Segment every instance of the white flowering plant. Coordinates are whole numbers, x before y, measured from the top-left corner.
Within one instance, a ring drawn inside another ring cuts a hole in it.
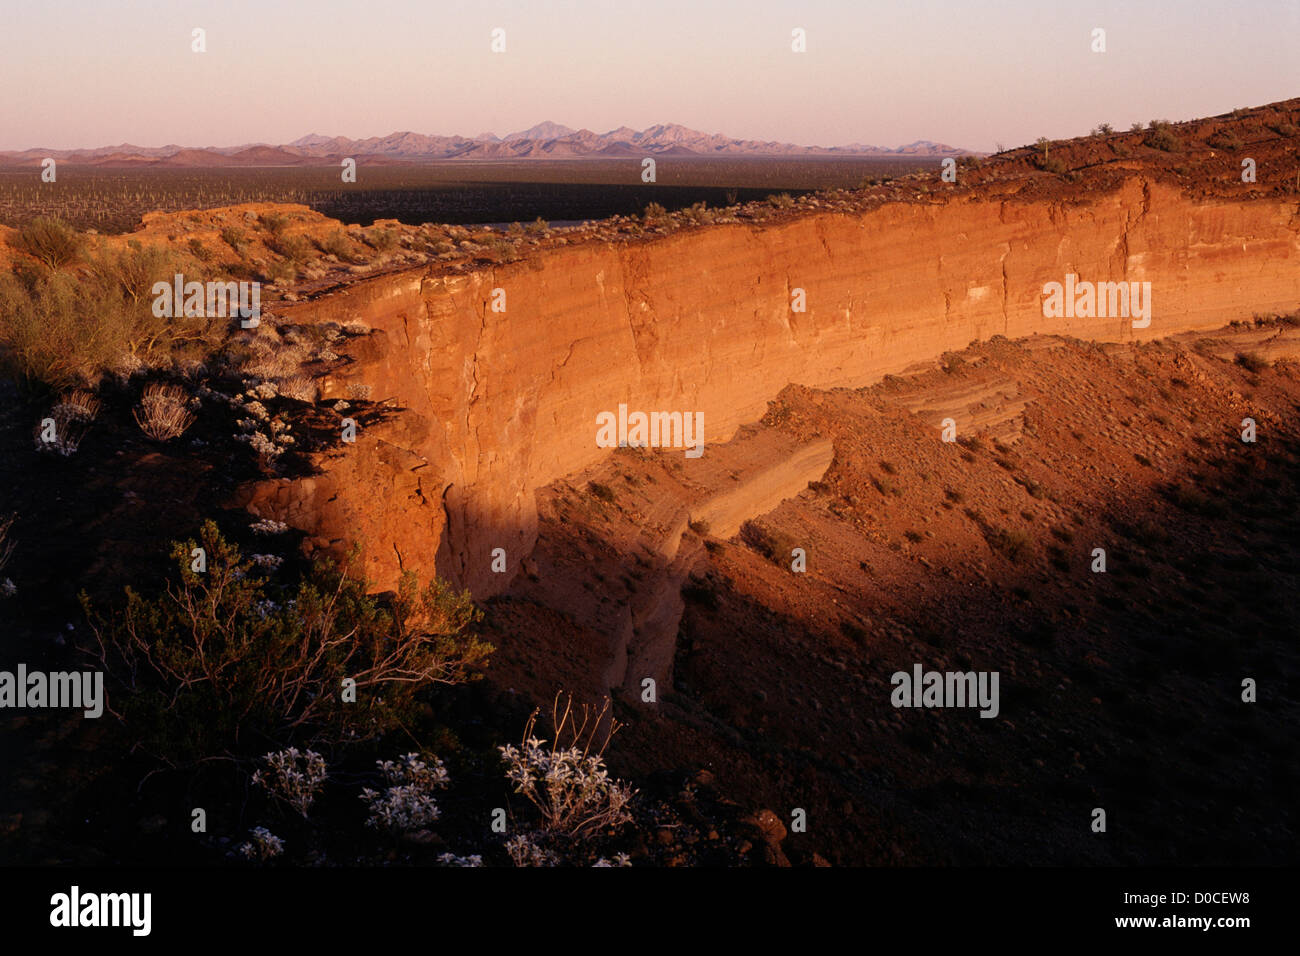
[[[545,846],[539,834],[527,831],[516,835],[506,842],[505,849],[516,867],[554,867],[560,864],[560,857],[553,851]]]
[[[268,518],[264,518],[250,525],[250,530],[256,534],[281,534],[286,532],[290,529],[287,524],[283,522]]]
[[[561,712],[558,695],[552,713],[556,733],[550,745],[533,733],[538,713],[534,712],[527,724],[521,746],[507,745],[498,748],[506,765],[506,777],[514,786],[515,792],[524,795],[539,812],[541,829],[552,834],[577,839],[588,838],[605,829],[619,826],[632,820],[629,807],[635,792],[629,785],[610,777],[603,760],[604,749],[620,725],[609,714],[609,700],[596,712],[583,705],[580,725],[569,699]],[[604,739],[597,748],[595,742],[601,728],[605,726]],[[570,737],[569,746],[561,746],[560,739]]]
[[[366,826],[398,833],[422,829],[439,819],[440,811],[433,796],[434,792],[448,786],[449,778],[443,762],[435,757],[428,763],[415,753],[408,753],[396,761],[376,761],[388,785],[382,793],[370,788],[362,789],[361,798],[371,810]]]
[[[257,770],[252,777],[252,781],[267,790],[272,796],[290,806],[305,819],[328,777],[325,761],[321,755],[311,750],[300,752],[295,746],[282,751],[268,753],[262,758],[266,766]]]
[[[239,856],[252,861],[264,862],[279,856],[283,853],[284,845],[282,840],[264,827],[257,827],[251,831],[251,840],[245,842],[238,847],[236,851]]]

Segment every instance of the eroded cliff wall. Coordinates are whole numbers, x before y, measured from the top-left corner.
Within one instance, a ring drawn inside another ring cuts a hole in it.
[[[290,322],[362,320],[374,331],[352,345],[353,364],[325,385],[330,396],[357,381],[405,409],[393,421],[361,431],[356,442],[326,460],[315,479],[266,482],[245,492],[243,504],[309,532],[311,546],[334,549],[361,540],[368,574],[387,586],[402,565],[448,576],[482,596],[503,589],[532,546],[536,526],[534,490],[610,454],[596,443],[596,416],[626,403],[630,410],[702,412],[706,445],[725,441],[787,384],[858,387],[981,338],[1051,333],[1111,341],[1158,337],[1300,306],[1300,218],[1295,201],[1194,202],[1172,187],[1134,179],[1115,192],[1081,203],[1023,203],[964,198],[932,203],[895,203],[856,216],[824,210],[776,224],[708,226],[634,244],[595,242],[550,250],[524,261],[473,273],[444,275],[426,268],[360,282],[335,294],[280,310]],[[1044,318],[1043,286],[1072,272],[1084,281],[1150,281],[1153,307],[1150,327],[1135,330],[1129,318]],[[494,548],[505,548],[508,572],[491,571]],[[790,309],[796,287],[805,291],[807,312]],[[492,311],[493,289],[505,290],[505,312]]]

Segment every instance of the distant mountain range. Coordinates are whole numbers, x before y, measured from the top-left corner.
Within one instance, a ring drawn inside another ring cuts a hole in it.
[[[37,165],[47,156],[66,163],[122,167],[311,166],[352,156],[360,162],[413,163],[452,159],[558,159],[591,157],[632,158],[663,155],[696,157],[813,156],[939,157],[964,155],[972,152],[924,140],[891,149],[857,143],[833,147],[800,146],[772,141],[741,140],[717,134],[705,134],[677,124],[661,124],[639,131],[624,126],[599,135],[587,129],[576,130],[549,121],[500,137],[488,132],[471,138],[402,132],[362,139],[312,134],[283,145],[253,144],[229,147],[140,147],[129,144],[72,150],[32,149],[0,153],[0,165]]]

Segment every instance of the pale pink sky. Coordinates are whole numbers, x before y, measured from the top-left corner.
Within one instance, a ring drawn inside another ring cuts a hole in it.
[[[1093,2],[910,0],[902,3],[859,0],[660,0],[653,2],[366,0],[176,2],[172,0],[64,0],[58,4],[8,3],[0,39],[0,149],[179,143],[196,146],[289,141],[311,132],[361,137],[403,130],[443,134],[507,133],[547,119],[596,131],[669,122],[739,137],[822,145],[860,142],[890,146],[925,138],[978,150],[1082,133],[1103,121],[1125,129],[1132,121],[1210,115],[1299,95],[1300,0]],[[791,29],[807,30],[807,53],[790,51]],[[490,52],[490,30],[506,29],[506,53]],[[192,28],[207,30],[207,53],[191,52]],[[1106,29],[1107,53],[1091,53],[1091,31]]]

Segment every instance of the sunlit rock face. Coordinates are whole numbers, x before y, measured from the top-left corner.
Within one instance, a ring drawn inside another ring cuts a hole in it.
[[[352,364],[323,382],[323,398],[343,397],[349,384],[369,384],[374,400],[390,399],[402,411],[317,462],[322,473],[307,479],[266,481],[242,490],[238,503],[307,532],[307,548],[342,553],[353,541],[362,544],[365,570],[380,586],[391,587],[402,567],[448,578],[484,597],[506,587],[536,540],[535,490],[611,454],[597,442],[597,417],[620,407],[702,414],[705,452],[763,414],[767,402],[790,382],[816,387],[861,386],[982,338],[1050,333],[1104,341],[1148,339],[1295,308],[1300,301],[1300,250],[1294,201],[1193,202],[1175,188],[1136,179],[1086,202],[1019,202],[966,196],[945,202],[889,204],[864,213],[814,212],[775,224],[708,226],[642,242],[597,242],[547,249],[517,263],[447,276],[427,267],[358,282],[330,296],[280,310],[293,322],[362,320],[374,331],[347,344]],[[1064,282],[1068,274],[1083,282],[1150,282],[1151,322],[1137,329],[1129,317],[1045,317],[1046,284]],[[506,572],[493,572],[493,551],[505,550]]]

